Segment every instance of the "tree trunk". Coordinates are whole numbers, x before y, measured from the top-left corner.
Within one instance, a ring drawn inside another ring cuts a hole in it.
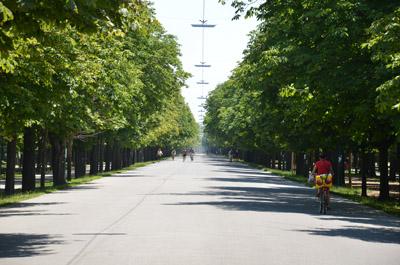
[[[22,181],[22,191],[31,191],[35,190],[36,183],[35,174],[35,132],[34,128],[30,127],[26,127],[24,130],[23,151],[23,158]]]
[[[56,135],[50,135],[50,140],[52,147],[52,161],[53,181],[53,185],[56,186],[63,185],[67,183],[65,177],[65,142]]]
[[[399,181],[398,179],[399,183],[398,187],[399,193],[399,201],[400,199],[400,143],[397,143],[396,153],[397,161],[398,161],[397,168],[397,172],[399,175]]]
[[[285,164],[286,162],[285,170],[287,171],[291,171],[292,169],[292,153],[290,152],[286,152],[285,155]]]
[[[128,166],[131,166],[133,163],[133,150],[129,148],[128,151]]]
[[[85,157],[86,155],[84,143],[81,140],[77,139],[74,144],[73,146],[75,151],[74,154],[75,152],[74,172],[75,178],[79,178],[84,176],[86,173],[86,159]]]
[[[144,151],[145,150],[141,149],[139,151],[139,162],[144,162]]]
[[[278,155],[278,169],[281,170],[283,169],[282,164],[282,152],[279,152]]]
[[[130,149],[128,148],[126,148],[126,163],[125,167],[128,167],[130,164]]]
[[[98,147],[99,155],[98,168],[98,172],[103,172],[104,170],[104,140],[102,136],[99,136],[99,149]]]
[[[271,158],[271,169],[275,169],[276,167],[276,154],[274,153],[272,153]]]
[[[355,175],[358,175],[359,171],[359,166],[360,168],[359,163],[360,165],[359,160],[359,156],[356,152],[354,155],[353,162],[354,163],[352,163],[355,170]]]
[[[114,143],[112,149],[112,162],[111,169],[113,170],[117,170],[119,169],[118,164],[119,163],[118,160],[119,152],[118,147],[116,143]]]
[[[399,175],[399,182],[400,180],[400,143],[397,143],[396,148],[396,154],[397,162],[397,166],[396,170],[398,175]]]
[[[350,152],[349,154],[349,158],[347,162],[348,162],[347,166],[348,172],[347,171],[349,181],[349,185],[352,189],[352,170],[354,163],[354,159],[353,152]]]
[[[334,171],[335,175],[334,180],[334,184],[337,186],[343,186],[345,182],[345,178],[344,180],[345,174],[345,169],[344,164],[345,160],[344,153],[343,151],[339,151],[334,153],[335,158],[334,159]]]
[[[21,172],[22,172],[23,164],[23,152],[19,152],[21,151],[17,152],[17,157],[18,171]]]
[[[339,160],[339,155],[337,151],[335,150],[336,151],[329,152],[329,160],[330,160],[332,164],[332,168],[334,172],[334,178],[333,176],[334,184],[335,186],[339,186],[338,168]]]
[[[376,178],[377,177],[376,172],[375,162],[376,158],[375,157],[375,153],[371,153],[373,152],[369,153],[369,157],[370,156],[368,160],[369,164],[368,165],[368,172],[369,172],[368,176],[372,178]]]
[[[3,173],[3,162],[5,158],[5,154],[4,153],[6,148],[4,148],[4,145],[3,140],[4,139],[0,138],[0,175],[4,174]]]
[[[390,153],[390,174],[389,178],[391,181],[395,181],[396,179],[396,175],[398,170],[399,164],[399,162],[396,151],[398,144],[397,144],[395,145],[394,145],[392,150]]]
[[[138,161],[137,149],[134,149],[133,152],[133,164],[137,163]]]
[[[17,144],[16,137],[14,139],[8,142],[7,143],[7,162],[6,171],[5,190],[5,194],[9,195],[14,194],[15,190],[15,175],[16,155],[16,142]]]
[[[98,172],[98,153],[99,155],[97,140],[96,143],[92,146],[90,158],[90,175],[96,175]]]
[[[148,160],[148,150],[149,149],[145,148],[143,150],[143,162],[149,161]]]
[[[306,165],[305,169],[306,169],[303,176],[307,178],[308,178],[309,174],[312,169],[314,161],[315,161],[314,158],[313,152],[309,152],[306,159]]]
[[[301,176],[303,176],[305,171],[305,160],[304,158],[305,154],[303,153],[296,153],[296,175]]]
[[[112,150],[110,142],[107,142],[105,150],[105,170],[106,172],[111,170],[111,164]]]
[[[361,154],[361,172],[360,170],[361,177],[361,181],[362,181],[361,185],[362,191],[361,196],[366,197],[367,197],[367,181],[368,167],[369,161],[368,163],[369,156],[366,152],[362,151]]]
[[[293,171],[296,167],[296,157],[295,152],[291,152],[291,171]]]
[[[118,150],[117,154],[118,156],[117,167],[118,165],[118,170],[121,169],[122,169],[123,165],[123,154],[124,156],[123,148],[119,147]]]
[[[39,146],[38,157],[38,166],[40,174],[40,186],[42,189],[45,188],[45,183],[46,165],[47,165],[46,160],[46,138],[47,138],[45,130],[41,130],[41,134]]]
[[[70,181],[72,180],[72,158],[73,140],[71,139],[70,138],[67,142],[67,180]]]
[[[122,153],[122,168],[127,167],[128,162],[127,161],[127,150],[126,148],[122,148],[121,155]]]
[[[389,189],[388,168],[388,146],[386,145],[382,145],[379,149],[379,161],[380,181],[380,187],[379,200],[388,200],[389,198]]]

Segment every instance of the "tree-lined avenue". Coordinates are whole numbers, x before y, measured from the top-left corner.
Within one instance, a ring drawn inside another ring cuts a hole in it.
[[[400,220],[371,209],[343,199],[333,198],[333,211],[327,216],[318,215],[317,204],[313,197],[313,190],[259,170],[253,169],[239,163],[231,163],[219,157],[196,156],[194,162],[187,161],[183,163],[181,159],[164,161],[136,170],[107,177],[73,189],[53,193],[0,210],[0,264],[14,265],[79,264],[124,264],[159,265],[226,264],[311,264],[321,259],[323,264],[383,264],[387,265],[398,264],[400,249]]]

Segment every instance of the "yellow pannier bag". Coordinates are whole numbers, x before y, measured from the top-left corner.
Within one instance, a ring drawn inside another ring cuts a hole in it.
[[[331,188],[333,184],[333,178],[331,174],[327,175],[323,174],[321,175],[316,175],[315,182],[315,188],[319,189],[319,188],[323,187],[327,188]]]

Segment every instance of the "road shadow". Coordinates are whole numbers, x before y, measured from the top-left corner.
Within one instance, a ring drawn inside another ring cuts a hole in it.
[[[294,231],[308,233],[312,235],[324,236],[335,237],[345,237],[350,238],[357,239],[368,242],[374,242],[396,244],[400,244],[400,234],[398,230],[391,229],[387,228],[377,228],[354,226],[347,226],[340,228],[333,228],[329,229],[323,228],[311,230],[296,230]]]
[[[250,168],[246,165],[239,166],[228,162],[227,166],[216,160],[220,165],[213,171],[219,173],[218,177],[202,179],[206,182],[212,181],[213,185],[207,187],[201,191],[186,193],[171,194],[189,199],[170,205],[181,206],[212,206],[227,211],[247,211],[281,213],[292,213],[309,215],[314,218],[334,221],[340,225],[334,229],[323,229],[295,230],[315,235],[338,237],[346,237],[371,242],[389,243],[400,244],[400,219],[376,210],[336,196],[332,196],[332,210],[326,215],[319,215],[319,204],[314,197],[315,191],[312,189],[271,174]]]
[[[76,233],[72,235],[79,236],[124,236],[128,234],[124,233],[107,233],[101,232],[103,233]]]
[[[218,207],[225,210],[242,211],[278,212],[297,213],[304,213],[313,215],[317,215],[317,204],[311,196],[309,189],[292,186],[286,188],[282,187],[277,188],[272,186],[268,188],[254,187],[228,186],[211,186],[206,188],[208,191],[195,192],[183,194],[174,194],[172,195],[191,196],[202,196],[213,199],[208,201],[188,202],[181,202],[173,205],[210,205]],[[314,205],[316,207],[310,207],[310,205]]]
[[[113,174],[105,177],[108,178],[149,178],[154,176],[140,174],[136,173],[120,173],[116,174]]]
[[[63,244],[65,242],[58,236],[52,236],[45,234],[27,234],[9,233],[11,234],[0,233],[0,258],[7,258],[30,257],[40,255],[47,255],[55,253],[49,249],[48,246],[53,245],[59,244]]]
[[[57,191],[58,192],[67,192],[73,190],[95,190],[103,188],[104,186],[97,183],[91,182],[93,183],[88,183],[82,184],[77,186],[69,187],[65,189]]]
[[[213,170],[213,172],[223,172],[230,173],[234,175],[241,176],[239,175],[254,176],[266,176],[271,175],[271,173],[265,172],[256,172],[248,170]]]
[[[220,160],[207,160],[206,163],[213,166],[220,167],[228,167],[234,169],[250,169],[250,167],[248,165],[236,162],[229,162],[228,160],[222,159]]]
[[[35,210],[34,206],[41,206],[58,205],[62,205],[65,203],[61,202],[55,202],[41,203],[21,202],[16,204],[15,204],[8,206],[7,206],[0,208],[0,218],[16,216],[33,216],[40,215],[49,216],[68,215],[72,215],[68,213],[50,213],[44,210]],[[25,208],[29,208],[27,207],[31,208],[29,210],[25,210]]]

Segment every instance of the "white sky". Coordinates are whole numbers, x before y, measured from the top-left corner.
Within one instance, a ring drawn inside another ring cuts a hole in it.
[[[255,19],[242,19],[233,21],[231,20],[234,15],[234,9],[228,5],[220,5],[217,0],[206,0],[205,17],[209,24],[216,24],[215,28],[205,29],[205,61],[213,66],[204,70],[204,80],[210,84],[202,86],[197,84],[202,78],[201,69],[193,66],[200,63],[202,55],[202,28],[191,28],[191,24],[199,23],[202,18],[203,12],[203,0],[152,0],[158,18],[168,33],[176,36],[181,47],[183,69],[194,76],[187,81],[188,88],[184,88],[182,92],[194,115],[197,121],[199,121],[201,107],[198,106],[205,101],[197,98],[201,96],[205,96],[219,84],[227,80],[230,74],[242,57],[242,51],[246,48],[248,40],[248,33],[252,30],[256,28],[257,23]]]

